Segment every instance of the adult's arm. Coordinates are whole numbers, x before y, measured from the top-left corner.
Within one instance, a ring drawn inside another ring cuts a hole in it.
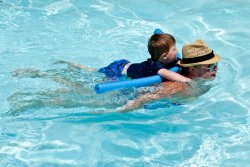
[[[183,91],[188,87],[189,87],[188,84],[180,82],[166,81],[168,82],[163,82],[158,88],[157,86],[155,93],[149,93],[141,95],[137,98],[133,100],[128,101],[128,103],[120,108],[119,110],[117,111],[124,112],[140,108],[141,107],[146,103],[151,101],[169,97],[169,98],[174,95]]]

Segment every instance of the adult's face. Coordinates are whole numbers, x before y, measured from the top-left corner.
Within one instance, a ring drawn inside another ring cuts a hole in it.
[[[212,79],[214,79],[216,76],[216,72],[217,74],[218,66],[216,62],[215,64],[205,65],[200,65],[195,67],[191,67],[191,70],[190,68],[193,77],[196,78]]]

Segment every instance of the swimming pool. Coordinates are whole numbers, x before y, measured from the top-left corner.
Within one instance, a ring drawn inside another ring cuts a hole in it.
[[[250,3],[246,0],[198,1],[150,0],[124,1],[86,0],[82,1],[72,0],[46,0],[42,1],[28,0],[1,0],[0,5],[0,64],[1,68],[0,77],[0,100],[1,104],[0,117],[0,166],[178,166],[247,166],[250,162],[250,124],[249,120],[250,96],[250,71],[249,67],[250,41],[249,21],[250,9]],[[172,106],[150,110],[142,108],[128,113],[114,113],[92,114],[97,111],[108,110],[118,107],[137,94],[136,90],[121,93],[115,92],[97,96],[90,90],[96,82],[101,82],[101,76],[84,72],[62,64],[55,64],[59,60],[71,61],[98,68],[106,65],[114,60],[125,58],[135,62],[140,62],[148,57],[146,43],[155,28],[160,28],[166,32],[173,34],[177,40],[177,46],[180,50],[182,45],[201,38],[207,42],[222,58],[219,67],[218,76],[213,82],[213,87],[207,92],[198,98],[179,106]]]

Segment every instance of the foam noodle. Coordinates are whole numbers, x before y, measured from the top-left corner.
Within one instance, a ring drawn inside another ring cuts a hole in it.
[[[162,82],[163,78],[158,75],[153,75],[155,76],[146,77],[144,78],[134,79],[123,81],[110,82],[106,83],[98,84],[95,85],[95,90],[97,94],[105,93],[106,92],[120,89],[125,88],[137,87],[141,87],[148,86],[160,83]],[[179,71],[179,67],[176,66],[170,69],[169,70],[174,72],[178,72]]]

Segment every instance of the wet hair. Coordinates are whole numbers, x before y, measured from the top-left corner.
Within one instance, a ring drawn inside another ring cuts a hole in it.
[[[168,53],[170,49],[174,44],[175,46],[176,41],[175,39],[172,35],[168,34],[155,34],[151,36],[148,42],[148,50],[151,56],[151,59],[154,61],[158,61],[160,57],[163,53]]]

